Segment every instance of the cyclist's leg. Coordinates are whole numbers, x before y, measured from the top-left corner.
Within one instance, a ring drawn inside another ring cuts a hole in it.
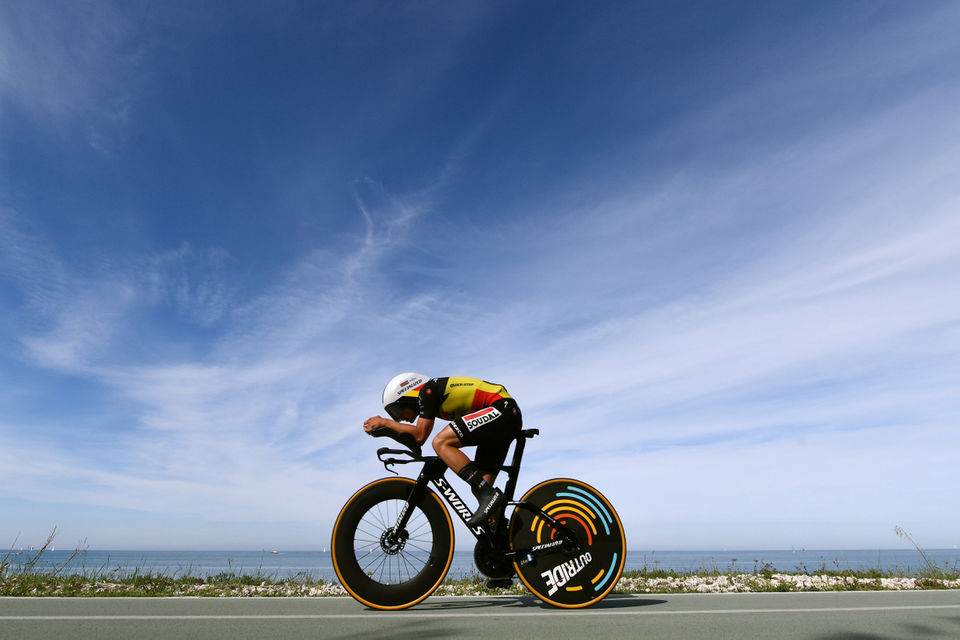
[[[485,433],[483,438],[478,444],[474,460],[488,482],[492,484],[503,465],[512,443],[518,436],[522,428],[522,416],[512,399],[505,399],[500,408],[507,418],[491,425],[490,429]]]
[[[495,522],[504,502],[503,493],[492,484],[512,441],[522,425],[522,418],[518,407],[512,398],[501,398],[488,407],[462,417],[451,423],[450,428],[457,436],[463,446],[478,446],[475,460],[462,468],[457,474],[468,483],[479,501],[477,512],[468,522],[469,527],[486,522]]]
[[[455,424],[451,423],[442,430],[433,440],[433,446],[438,455],[445,464],[470,486],[473,493],[482,503],[485,498],[489,498],[493,493],[492,479],[489,475],[484,473],[461,451],[461,447],[478,445],[471,438],[459,436],[463,431],[458,431]]]
[[[451,425],[447,425],[437,434],[432,443],[434,449],[437,454],[451,470],[457,473],[470,462],[469,458],[460,449],[464,446],[469,446],[464,443],[456,432],[452,429]]]
[[[450,469],[458,473],[471,461],[460,449],[463,447],[478,446],[474,462],[488,482],[492,482],[502,464],[511,443],[516,437],[522,427],[522,416],[516,402],[511,398],[501,398],[490,406],[459,418],[443,428],[433,441],[434,450]]]

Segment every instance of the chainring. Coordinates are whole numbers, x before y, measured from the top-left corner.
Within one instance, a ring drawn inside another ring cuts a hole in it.
[[[511,561],[504,557],[503,552],[493,548],[487,539],[480,539],[477,543],[474,550],[474,561],[477,568],[486,577],[495,579],[502,578],[512,578],[515,574],[515,569]]]

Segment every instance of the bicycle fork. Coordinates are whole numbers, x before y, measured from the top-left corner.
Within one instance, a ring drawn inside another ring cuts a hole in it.
[[[426,494],[428,484],[432,483],[437,489],[443,498],[465,523],[473,514],[453,488],[445,479],[444,474],[447,468],[445,463],[438,459],[431,459],[426,462],[403,507],[393,528],[389,533],[388,542],[395,544],[404,536],[411,513],[411,507],[420,503]],[[478,538],[487,533],[485,528],[479,525],[469,529]]]

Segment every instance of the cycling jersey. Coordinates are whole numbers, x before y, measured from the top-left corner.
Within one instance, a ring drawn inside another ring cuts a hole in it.
[[[522,415],[515,401],[502,385],[467,377],[445,377],[431,379],[418,390],[419,416],[429,419],[439,418],[450,421],[450,427],[464,446],[477,446],[474,463],[483,471],[497,473],[501,468],[511,443],[519,434],[522,424]]]
[[[503,386],[474,378],[464,377],[443,377],[431,379],[419,389],[419,416],[430,419],[440,418],[452,421],[484,408],[492,406],[495,401],[511,397]]]

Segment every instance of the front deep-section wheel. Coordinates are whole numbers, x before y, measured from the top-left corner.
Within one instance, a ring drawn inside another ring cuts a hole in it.
[[[402,609],[420,602],[436,589],[445,577],[453,556],[453,527],[447,511],[436,494],[427,488],[418,504],[411,506],[406,526],[398,530],[396,526],[416,482],[407,478],[397,477],[374,481],[356,492],[343,507],[335,523],[331,546],[334,569],[345,589],[357,600],[368,606],[379,609]]]
[[[532,593],[545,602],[562,608],[577,608],[589,606],[604,598],[616,585],[622,573],[626,548],[625,537],[620,519],[610,503],[599,491],[587,484],[573,479],[552,479],[531,488],[520,501],[534,506],[562,525],[575,539],[565,540],[539,512],[517,506],[511,517],[509,530],[512,550],[527,550],[530,554],[518,557],[514,564],[521,580]]]

